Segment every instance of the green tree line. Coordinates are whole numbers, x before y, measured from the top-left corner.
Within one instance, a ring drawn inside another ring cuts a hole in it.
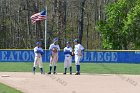
[[[138,49],[140,44],[139,39],[140,35],[139,34],[139,0],[0,0],[0,33],[1,31],[0,38],[0,49],[12,49],[14,48],[19,49],[23,48],[27,49],[31,49],[35,46],[35,42],[40,41],[44,44],[45,37],[45,21],[40,21],[35,24],[32,24],[30,17],[34,14],[39,12],[45,9],[46,4],[48,9],[47,14],[48,14],[47,19],[47,49],[51,43],[53,38],[58,37],[59,39],[59,44],[61,48],[65,48],[64,47],[67,41],[72,42],[77,37],[86,49]]]
[[[112,4],[108,5],[105,12],[107,17],[105,20],[100,20],[98,24],[97,28],[101,33],[103,48],[108,49],[122,49],[126,50],[131,49],[139,49],[140,47],[140,0],[118,0],[118,1]]]

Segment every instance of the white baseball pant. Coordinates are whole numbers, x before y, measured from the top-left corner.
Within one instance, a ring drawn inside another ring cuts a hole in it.
[[[39,64],[39,68],[43,68],[42,59],[42,57],[40,57],[36,56],[34,60],[34,63],[33,67],[37,67]]]
[[[65,56],[64,63],[64,68],[71,67],[72,65],[72,56]]]

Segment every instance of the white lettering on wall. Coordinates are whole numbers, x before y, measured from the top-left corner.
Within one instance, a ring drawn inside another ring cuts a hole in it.
[[[87,61],[92,62],[96,62],[94,61],[103,62],[116,62],[118,58],[117,52],[84,52],[84,56],[83,61],[89,62]]]
[[[20,61],[20,59],[21,51],[15,51],[16,56],[16,60],[19,61]]]
[[[88,53],[86,52],[84,52],[84,58],[83,56],[84,60],[85,61],[89,61]]]
[[[14,50],[16,51],[0,51],[1,53],[1,61],[10,61],[17,62],[22,61],[20,62],[25,61],[23,62],[28,61],[33,61],[34,57],[34,55],[33,51],[18,51]]]
[[[10,61],[14,61],[15,57],[13,52],[10,52],[8,60],[9,59]]]
[[[24,51],[22,55],[22,59],[25,61],[27,61],[29,58],[29,54],[28,53],[30,52]]]
[[[1,59],[2,61],[7,60],[7,51],[1,51],[2,58]]]

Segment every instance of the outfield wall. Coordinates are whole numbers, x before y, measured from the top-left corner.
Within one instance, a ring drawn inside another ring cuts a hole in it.
[[[113,50],[101,50],[99,51],[85,51],[81,61],[86,63],[90,62],[91,64],[91,62],[98,63],[104,62],[105,63],[140,63],[140,51],[135,50],[127,51],[123,50],[125,51]],[[33,62],[34,58],[34,54],[33,50],[0,50],[0,62]],[[45,54],[43,57],[43,62],[49,62],[49,51],[47,50],[46,49]],[[63,51],[60,51],[59,54],[59,62],[63,62],[64,60],[64,56]],[[73,56],[73,60],[74,62],[74,58]]]

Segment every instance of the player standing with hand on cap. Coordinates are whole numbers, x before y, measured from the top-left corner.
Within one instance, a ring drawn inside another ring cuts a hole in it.
[[[80,59],[81,59],[83,55],[84,47],[79,43],[78,39],[75,39],[74,42],[75,45],[74,50],[75,58],[76,70],[76,74],[74,75],[80,75]]]
[[[54,38],[53,42],[50,46],[49,48],[50,52],[50,72],[49,70],[48,74],[51,74],[53,64],[54,66],[54,70],[53,74],[56,74],[56,67],[58,59],[58,51],[60,51],[60,48],[58,44],[57,45],[58,39],[59,38]]]
[[[72,48],[69,41],[68,43],[67,41],[67,45],[64,49],[64,53],[65,57],[64,62],[64,73],[62,74],[66,74],[67,72],[67,68],[70,67],[70,74],[72,74]]]
[[[41,74],[45,73],[43,71],[42,57],[42,56],[44,53],[42,48],[41,47],[41,42],[37,42],[36,45],[36,47],[34,49],[35,58],[34,59],[33,72],[35,75],[35,71],[38,64],[40,69]]]

